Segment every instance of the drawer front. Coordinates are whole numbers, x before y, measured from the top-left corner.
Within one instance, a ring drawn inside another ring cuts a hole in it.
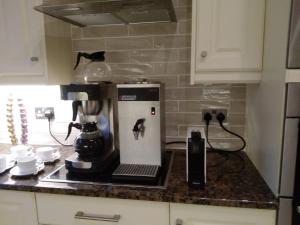
[[[113,225],[141,225],[139,224],[150,225],[169,225],[169,203],[152,202],[148,201],[127,200],[103,198],[60,195],[44,194],[36,194],[39,223],[41,224],[62,225],[104,225],[108,224]]]
[[[37,216],[35,202],[35,198],[33,193],[17,191],[12,191],[0,190],[0,225],[37,225]]]
[[[170,204],[170,225],[276,225],[276,210],[251,209],[241,208],[228,207],[206,206],[195,205],[181,204]]]

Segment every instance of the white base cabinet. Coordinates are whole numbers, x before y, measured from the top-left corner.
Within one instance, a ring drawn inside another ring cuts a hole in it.
[[[224,82],[237,83],[235,82],[249,83],[258,82],[260,79],[262,67],[263,46],[264,32],[265,4],[265,0],[193,0],[192,33],[191,79],[191,83],[212,82],[217,83]]]
[[[253,209],[226,207],[208,206],[198,205],[178,204],[174,204],[170,203],[170,224],[173,225],[276,225],[276,210],[271,210]]]
[[[111,199],[107,198],[85,197],[47,194],[41,194],[37,193],[36,197],[39,219],[39,224],[56,225],[104,225],[108,224],[113,225],[115,224],[120,225],[169,225],[169,203],[156,202],[132,200]]]
[[[37,214],[36,210],[35,197],[34,193],[26,192],[8,191],[0,190],[0,225],[38,225]]]
[[[210,206],[172,203],[134,200],[115,199],[107,198],[49,194],[14,191],[4,191],[0,190],[0,225],[98,225],[176,225],[275,225],[276,210],[272,210],[241,208]]]

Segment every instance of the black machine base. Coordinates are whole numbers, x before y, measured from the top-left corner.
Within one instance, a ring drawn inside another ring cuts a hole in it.
[[[71,172],[67,169],[65,165],[58,168],[50,174],[42,179],[42,181],[47,182],[73,183],[80,184],[105,185],[114,185],[118,186],[119,185],[123,186],[123,185],[136,187],[137,186],[147,187],[154,188],[160,188],[164,189],[166,187],[169,171],[172,165],[173,153],[171,152],[166,152],[164,161],[161,167],[159,169],[155,181],[152,178],[148,179],[144,176],[138,177],[126,176],[122,176],[118,177],[118,176],[112,177],[114,172],[119,165],[119,160],[118,156],[116,161],[101,173],[77,173]]]
[[[74,154],[65,160],[65,166],[69,173],[82,174],[102,174],[111,173],[111,171],[117,167],[119,161],[119,157],[117,152],[116,151],[112,151],[103,156],[99,157],[94,157],[89,159],[85,159],[85,160],[79,158],[77,153]]]

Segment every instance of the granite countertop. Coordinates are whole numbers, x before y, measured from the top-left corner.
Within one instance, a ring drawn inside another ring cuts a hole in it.
[[[155,201],[179,203],[186,203],[207,205],[240,207],[247,208],[278,209],[278,201],[272,193],[247,156],[243,153],[238,153],[238,156],[230,154],[225,162],[223,157],[216,153],[208,153],[207,160],[208,165],[207,172],[207,184],[204,190],[196,190],[188,187],[185,174],[186,169],[185,164],[185,155],[184,151],[180,150],[174,152],[174,158],[170,173],[168,184],[166,189],[154,189],[139,187],[126,187],[122,186],[60,183],[44,182],[39,180],[65,163],[63,159],[74,153],[72,147],[61,147],[62,159],[54,165],[46,165],[45,170],[37,176],[25,179],[17,178],[13,178],[7,173],[0,175],[0,189],[24,191],[59,194],[114,198]],[[8,153],[9,145],[0,145],[0,153]]]

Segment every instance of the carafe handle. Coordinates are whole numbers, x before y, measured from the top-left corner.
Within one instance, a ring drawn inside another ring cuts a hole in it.
[[[71,133],[73,127],[74,127],[80,130],[82,129],[82,125],[78,123],[74,123],[70,122],[68,126],[68,132],[66,137],[65,140],[66,141],[69,137]]]
[[[91,62],[101,62],[105,61],[105,51],[101,51],[97,52],[91,53],[80,52],[77,54],[77,58],[76,63],[74,67],[74,69],[75,71],[78,66],[80,62],[81,57],[83,57],[87,59],[91,60]]]

